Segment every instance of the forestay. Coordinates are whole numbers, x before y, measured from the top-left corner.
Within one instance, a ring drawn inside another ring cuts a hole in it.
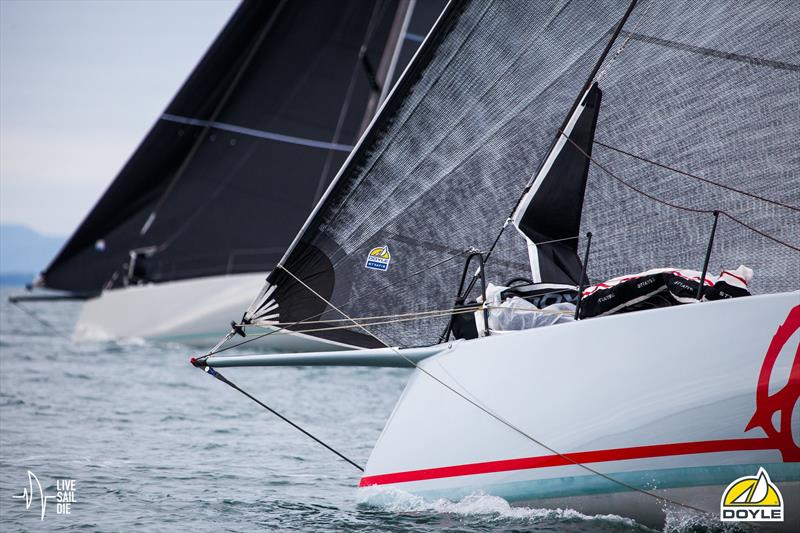
[[[623,0],[592,2],[452,2],[365,137],[341,170],[325,198],[244,318],[256,324],[277,323],[286,328],[357,346],[412,346],[436,343],[448,317],[409,319],[415,313],[450,308],[467,249],[489,250],[528,181],[544,159],[565,116],[628,4]],[[753,293],[797,289],[794,277],[800,269],[800,185],[800,155],[795,144],[800,135],[800,51],[790,36],[800,24],[800,5],[791,2],[727,1],[658,2],[643,0],[636,7],[597,77],[602,96],[591,155],[579,228],[573,219],[552,212],[554,231],[567,238],[594,232],[587,274],[595,281],[662,265],[697,269],[702,263],[715,209],[723,212],[712,255],[711,271],[746,264],[754,270]],[[486,267],[490,279],[501,282],[530,272],[525,240],[515,231],[504,231]],[[358,327],[342,328],[343,313],[353,317],[385,317],[368,328],[374,337]]]

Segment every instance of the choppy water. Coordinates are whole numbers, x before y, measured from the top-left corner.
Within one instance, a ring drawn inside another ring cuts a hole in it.
[[[136,341],[75,344],[53,332],[42,332],[42,326],[6,302],[10,289],[2,289],[0,309],[0,524],[3,530],[55,530],[123,531],[132,530],[265,530],[330,531],[356,528],[379,531],[639,531],[645,529],[630,520],[612,516],[587,517],[572,510],[513,509],[502,499],[477,494],[459,502],[425,502],[407,494],[383,493],[358,502],[355,494],[358,472],[239,394],[189,365],[189,347]],[[275,369],[226,369],[225,374],[242,387],[363,464],[404,385],[409,372],[398,369],[279,368]],[[56,495],[56,479],[76,479],[75,500],[68,514],[58,514],[55,499],[48,502],[45,518],[41,521],[37,487],[30,510],[18,497],[28,485],[28,470],[36,474],[46,495]],[[80,307],[77,303],[25,304],[60,331],[70,332]]]

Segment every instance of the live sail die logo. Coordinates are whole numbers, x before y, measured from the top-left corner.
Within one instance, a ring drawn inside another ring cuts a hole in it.
[[[72,511],[72,506],[76,501],[75,497],[76,489],[76,480],[72,479],[60,479],[56,480],[56,493],[49,495],[46,494],[37,476],[32,472],[28,470],[28,485],[23,487],[22,494],[12,496],[12,498],[24,500],[26,511],[33,507],[40,511],[40,520],[44,520],[48,509],[48,503],[55,503],[56,509],[56,514],[62,515],[63,514],[69,515]]]
[[[779,489],[771,480],[765,468],[760,468],[755,476],[746,476],[738,478],[727,487],[722,496],[720,511],[722,521],[755,522],[779,522],[784,520],[784,509],[783,498]]]
[[[384,271],[388,270],[389,265],[391,260],[391,256],[389,250],[388,245],[373,248],[368,254],[365,267],[369,269]]]

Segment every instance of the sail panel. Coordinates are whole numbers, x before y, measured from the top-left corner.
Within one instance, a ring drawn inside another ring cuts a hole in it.
[[[621,2],[607,2],[604,17],[583,10],[533,4],[515,8],[501,2],[489,3],[452,2],[364,141],[340,173],[332,189],[283,266],[342,311],[353,317],[406,315],[369,328],[384,342],[401,346],[436,342],[448,318],[413,320],[409,314],[451,307],[466,251],[489,248],[541,156],[547,151],[553,134],[606,43],[606,37],[627,6]],[[342,315],[331,307],[287,310],[292,298],[311,291],[277,268],[269,278],[280,306],[280,322],[342,320]],[[492,273],[504,280],[528,271],[524,240],[517,234],[511,246],[499,251],[492,261]],[[312,334],[365,347],[378,341],[357,327],[344,332],[316,332]],[[386,270],[366,269],[365,262],[372,248],[388,244],[392,256]],[[307,269],[304,263],[317,252],[325,255],[332,266],[327,275],[315,268]],[[587,30],[580,43],[565,48],[562,40],[577,26]],[[292,330],[310,329],[303,325],[291,325]]]
[[[449,318],[418,315],[451,308],[466,252],[489,249],[529,178],[543,160],[563,120],[627,6],[627,1],[551,4],[453,1],[362,143],[342,169],[329,193],[287,257],[269,278],[285,327],[354,345],[371,346],[380,343],[407,346],[435,343]],[[660,266],[693,267],[702,264],[714,209],[720,209],[764,233],[800,248],[797,211],[781,205],[797,206],[799,157],[793,139],[798,138],[798,51],[785,37],[798,22],[798,5],[784,2],[658,2],[641,0],[597,77],[603,89],[603,109],[597,122],[578,234],[594,233],[587,275],[594,281]],[[798,253],[723,216],[712,256],[712,268],[735,268],[740,262],[755,269],[754,293],[796,289],[790,273],[799,271]],[[514,231],[503,232],[486,267],[491,280],[498,283],[528,273],[525,240]],[[359,327],[319,332],[326,325],[341,324],[344,315],[355,318],[381,316],[383,323],[370,323],[369,334]],[[387,245],[392,255],[383,269],[368,268],[370,251]],[[624,155],[619,150],[628,150],[640,159]],[[696,178],[716,180],[717,186]]]
[[[639,5],[619,41],[626,46],[616,59],[607,62],[601,84],[604,90],[602,110],[596,131],[583,213],[581,233],[594,232],[588,270],[595,282],[660,266],[701,270],[716,209],[726,213],[720,218],[709,267],[712,274],[744,264],[755,271],[750,289],[754,294],[798,289],[791,273],[800,271],[800,253],[735,222],[731,217],[789,245],[800,248],[800,154],[794,141],[800,134],[800,49],[785,38],[800,21],[800,5],[786,2],[654,2],[646,0]]]

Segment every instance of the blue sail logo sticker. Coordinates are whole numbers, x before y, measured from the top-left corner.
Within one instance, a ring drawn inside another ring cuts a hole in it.
[[[384,271],[388,270],[391,258],[388,246],[384,244],[384,246],[373,248],[368,254],[365,267],[369,269]]]

